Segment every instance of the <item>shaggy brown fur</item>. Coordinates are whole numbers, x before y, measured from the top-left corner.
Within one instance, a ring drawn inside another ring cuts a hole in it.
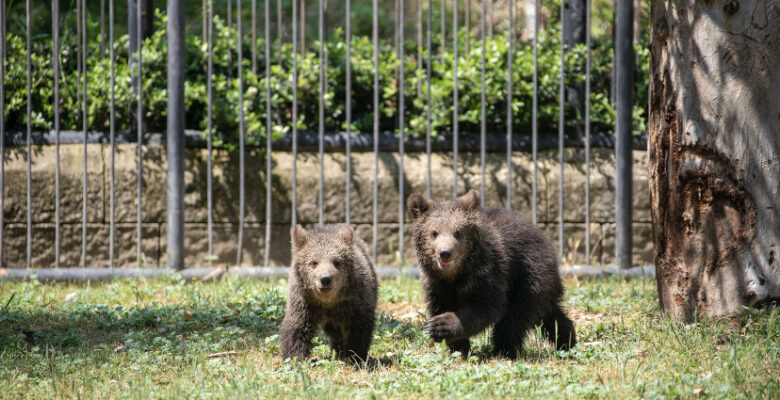
[[[445,340],[452,351],[459,351],[466,355],[470,348],[469,338],[493,325],[492,342],[495,354],[514,359],[522,349],[523,341],[528,331],[540,322],[547,338],[560,349],[568,349],[577,342],[573,322],[567,317],[560,304],[564,290],[558,270],[558,257],[553,245],[538,228],[516,213],[503,209],[479,207],[479,194],[473,190],[454,200],[429,200],[419,193],[411,194],[406,203],[413,219],[413,233],[429,317],[426,329],[435,341]]]
[[[377,278],[369,257],[366,244],[359,238],[354,237],[352,229],[348,226],[318,226],[307,232],[299,224],[290,229],[294,247],[293,262],[289,277],[286,313],[281,328],[282,355],[284,359],[296,358],[300,361],[308,357],[311,347],[311,342],[318,329],[322,328],[328,339],[338,358],[359,361],[366,361],[375,323],[375,312],[377,301]]]

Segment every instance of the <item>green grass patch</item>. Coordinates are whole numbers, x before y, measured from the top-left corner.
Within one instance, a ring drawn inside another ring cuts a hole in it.
[[[567,280],[566,304],[577,325],[580,344],[570,352],[556,352],[550,345],[530,334],[523,356],[515,362],[487,357],[490,345],[485,333],[474,340],[473,353],[466,358],[451,355],[440,345],[432,346],[420,327],[424,308],[419,282],[411,278],[381,281],[379,317],[370,354],[374,361],[361,370],[332,359],[324,337],[317,337],[311,362],[299,364],[280,360],[278,331],[285,305],[286,281],[230,279],[209,283],[186,282],[179,279],[78,284],[0,281],[0,398],[261,398],[294,397],[335,398],[656,398],[780,398],[780,319],[777,307],[748,311],[743,317],[685,325],[662,316],[658,308],[655,281],[647,279]]]

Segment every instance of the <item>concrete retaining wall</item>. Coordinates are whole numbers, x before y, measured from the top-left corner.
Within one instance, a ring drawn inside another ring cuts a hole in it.
[[[585,174],[583,149],[566,149],[564,173],[564,264],[585,264],[585,228],[591,231],[591,262],[595,264],[614,264],[614,157],[611,149],[593,149],[591,155],[591,225],[585,226]],[[46,145],[34,147],[32,157],[33,267],[54,267],[55,208],[55,147]],[[238,206],[238,154],[217,149],[214,153],[214,265],[233,263],[236,257]],[[165,197],[166,161],[164,147],[152,145],[144,149],[143,228],[143,267],[165,266]],[[110,147],[100,144],[88,144],[88,266],[103,267],[108,265],[110,182]],[[6,154],[5,205],[5,240],[2,264],[7,268],[25,267],[26,235],[26,153],[24,148],[12,147]],[[136,267],[136,152],[134,144],[121,144],[117,146],[115,178],[116,262],[118,266]],[[82,145],[61,145],[61,263],[64,268],[79,265],[81,251]],[[185,198],[185,228],[186,264],[191,267],[207,265],[206,150],[189,148],[186,155]],[[378,244],[378,265],[396,265],[398,261],[398,153],[379,153]],[[265,212],[265,151],[249,150],[246,160],[246,216],[243,264],[262,265],[264,256]],[[272,265],[288,265],[290,256],[289,227],[291,216],[292,154],[274,150],[271,257]],[[653,264],[646,151],[634,151],[634,265]],[[372,205],[373,153],[353,153],[352,202],[351,218],[358,235],[372,245]],[[538,222],[557,244],[558,187],[559,171],[557,151],[544,151],[539,154],[538,189]],[[298,156],[298,221],[309,226],[318,220],[318,155],[304,152]],[[325,156],[325,218],[327,222],[343,222],[345,217],[345,154],[328,152]],[[530,154],[517,152],[513,157],[513,208],[526,216],[531,217],[532,162]],[[504,206],[505,202],[507,169],[504,154],[487,154],[487,204]],[[433,197],[446,197],[452,193],[452,154],[432,154]],[[406,194],[425,190],[426,157],[424,153],[407,153],[404,161]],[[460,153],[459,158],[459,192],[480,185],[479,153]],[[415,263],[407,224],[404,260],[409,264]]]

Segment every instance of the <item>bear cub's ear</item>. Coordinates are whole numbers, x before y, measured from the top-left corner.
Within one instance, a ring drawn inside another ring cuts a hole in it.
[[[421,193],[412,193],[407,200],[407,207],[411,215],[413,220],[415,220],[426,214],[430,210],[432,203],[431,201],[426,199]]]
[[[466,211],[472,211],[477,209],[480,203],[480,195],[475,189],[471,189],[465,194],[460,197],[458,197],[456,201],[460,208]]]
[[[291,227],[291,232],[290,230],[292,241],[294,248],[298,249],[304,246],[307,240],[308,236],[307,231],[299,224],[294,225],[296,226]]]
[[[353,232],[352,228],[348,225],[342,225],[338,233],[338,237],[346,244],[348,245],[352,245],[353,243]]]

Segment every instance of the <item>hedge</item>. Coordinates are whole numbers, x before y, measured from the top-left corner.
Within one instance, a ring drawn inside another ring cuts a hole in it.
[[[251,43],[247,38],[243,44],[244,105],[247,140],[250,144],[262,140],[266,134],[266,82],[270,80],[273,136],[277,138],[289,133],[292,126],[292,44],[273,45],[270,74],[265,72],[264,41],[258,38],[258,73],[251,73]],[[235,28],[227,28],[221,19],[215,18],[213,108],[214,144],[230,147],[237,142],[238,122],[237,38]],[[142,44],[143,70],[142,83],[145,131],[165,132],[167,99],[165,15],[158,11],[158,30]],[[558,114],[560,30],[554,25],[540,32],[538,52],[538,126],[541,135],[557,133]],[[495,34],[486,44],[486,125],[488,132],[499,134],[506,130],[508,36]],[[207,67],[208,47],[198,34],[186,37],[185,121],[187,129],[207,130]],[[373,132],[373,58],[371,37],[352,37],[352,130],[361,133]],[[52,43],[48,38],[34,41],[32,49],[32,127],[36,131],[53,129],[53,94]],[[479,135],[480,103],[481,46],[479,41],[472,41],[471,51],[467,55],[461,47],[458,66],[459,88],[459,127],[462,135]],[[8,131],[24,131],[26,127],[26,51],[24,37],[8,34],[5,120]],[[610,77],[612,69],[612,44],[608,39],[592,43],[591,131],[608,132],[614,130],[615,110],[609,99]],[[345,131],[345,45],[343,32],[337,29],[326,41],[328,87],[325,95],[325,131]],[[110,88],[110,66],[108,52],[100,54],[96,40],[88,48],[87,69],[88,128],[105,133],[109,128]],[[432,58],[431,96],[432,134],[449,136],[452,128],[453,56],[450,48],[441,52],[435,49]],[[416,60],[416,42],[405,43],[405,134],[424,135],[426,128],[426,101],[425,50],[422,62]],[[533,66],[532,41],[516,40],[513,52],[513,129],[519,134],[530,134]],[[82,130],[77,74],[75,37],[66,33],[61,46],[60,109],[61,129]],[[299,131],[316,130],[318,126],[319,70],[318,43],[313,43],[298,60]],[[379,53],[380,131],[398,130],[398,71],[400,62],[390,43],[383,43]],[[128,130],[135,118],[134,109],[137,100],[131,86],[131,69],[128,63],[128,37],[123,36],[113,44],[115,53],[115,93],[117,130]],[[648,49],[636,44],[634,127],[636,134],[646,129]],[[565,52],[566,85],[583,87],[585,78],[585,46],[577,46]],[[568,106],[565,110],[567,133],[583,123],[584,116]],[[461,31],[461,43],[465,43],[465,32]],[[228,63],[228,51],[232,54],[232,64]]]

